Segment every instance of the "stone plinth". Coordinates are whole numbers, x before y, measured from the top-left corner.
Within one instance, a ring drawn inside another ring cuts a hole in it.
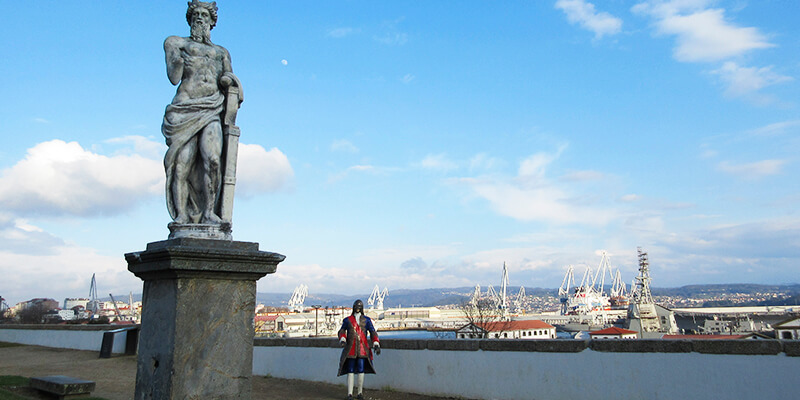
[[[257,243],[185,238],[178,238],[148,244],[146,251],[125,254],[129,270],[144,281],[142,323],[139,344],[135,399],[250,399],[254,329],[253,324],[257,279],[276,271],[277,265],[286,258],[281,254],[259,251]]]

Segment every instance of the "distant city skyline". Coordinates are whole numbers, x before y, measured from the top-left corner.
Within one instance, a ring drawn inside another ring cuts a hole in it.
[[[449,1],[372,3],[359,1],[314,3],[222,2],[211,40],[227,48],[246,95],[236,121],[242,130],[233,232],[234,240],[259,242],[261,249],[287,255],[277,272],[260,280],[258,292],[289,292],[302,283],[313,293],[368,293],[377,284],[390,290],[499,284],[504,261],[513,286],[559,287],[568,265],[596,267],[604,249],[628,284],[636,273],[637,245],[649,253],[654,287],[715,283],[800,283],[800,163],[800,26],[796,23],[800,2],[703,0],[611,2],[572,0],[490,3]],[[141,292],[141,281],[128,272],[123,254],[167,238],[161,119],[175,92],[165,73],[163,42],[168,35],[188,36],[185,1],[153,5],[128,2],[87,4],[12,2],[5,4],[9,17],[0,28],[7,41],[0,76],[5,92],[0,109],[4,142],[0,154],[0,294],[10,305],[37,297],[85,297],[92,277],[96,272],[100,296]]]

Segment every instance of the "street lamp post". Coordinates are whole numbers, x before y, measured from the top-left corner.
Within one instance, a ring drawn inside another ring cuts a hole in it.
[[[318,311],[321,306],[322,305],[312,305],[312,306],[315,310],[315,337],[317,337],[319,332],[318,325]]]

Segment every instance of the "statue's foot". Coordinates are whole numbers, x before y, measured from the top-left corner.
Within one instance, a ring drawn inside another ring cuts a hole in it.
[[[188,216],[184,214],[179,214],[174,220],[175,223],[178,224],[189,224],[190,222],[190,220]]]
[[[205,212],[203,216],[202,223],[207,224],[220,224],[224,221],[218,216],[212,212]]]

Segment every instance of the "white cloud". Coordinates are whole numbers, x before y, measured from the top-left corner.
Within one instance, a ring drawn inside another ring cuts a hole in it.
[[[54,238],[56,242],[43,244],[33,240],[26,246],[31,248],[38,246],[47,252],[29,252],[11,251],[0,247],[0,268],[3,272],[3,295],[11,304],[37,297],[49,297],[61,302],[67,297],[84,297],[88,294],[92,273],[96,273],[100,293],[128,294],[128,292],[141,293],[143,283],[127,270],[126,263],[120,255],[112,256],[101,255],[94,249],[65,244],[59,238]]]
[[[0,200],[6,210],[19,214],[76,215],[116,214],[135,206],[142,199],[163,192],[164,174],[162,163],[137,154],[106,156],[87,151],[76,142],[67,143],[58,139],[41,143],[28,150],[26,157],[15,165],[0,172]]]
[[[352,173],[370,173],[375,174],[385,172],[391,170],[388,168],[379,168],[372,165],[353,165],[341,172],[330,176],[328,179],[328,183],[334,183],[342,180]]]
[[[0,217],[0,252],[7,252],[17,254],[42,255],[53,254],[55,247],[60,246],[64,244],[63,240],[52,235],[35,226],[29,224],[26,220],[20,219],[16,219],[7,214],[2,214]]]
[[[33,117],[33,121],[37,123],[44,124],[50,124],[50,121],[44,118],[38,117],[34,118]]]
[[[774,160],[764,160],[755,162],[735,165],[728,162],[720,162],[716,168],[721,171],[746,179],[758,179],[766,176],[775,175],[781,173],[783,167],[786,163],[786,160]]]
[[[408,35],[405,33],[397,32],[392,33],[387,33],[383,35],[379,36],[374,36],[373,39],[378,42],[388,45],[404,45],[408,40]]]
[[[343,38],[359,32],[361,30],[350,27],[341,27],[339,28],[335,28],[328,31],[327,36],[335,38]]]
[[[156,141],[143,136],[133,135],[114,138],[106,140],[105,143],[114,144],[119,144],[125,146],[117,151],[114,155],[121,154],[138,154],[151,159],[158,160],[164,157],[167,147],[163,139]]]
[[[408,84],[416,78],[414,75],[409,73],[409,74],[404,75],[402,79],[401,80],[404,84]]]
[[[595,39],[599,39],[606,35],[613,35],[621,32],[622,20],[606,12],[597,12],[594,5],[584,0],[559,0],[555,3],[555,7],[562,10],[566,15],[569,22],[573,24],[578,24],[585,29],[591,31],[595,34]]]
[[[547,168],[567,146],[563,146],[555,153],[539,152],[522,161],[518,169],[518,175],[511,179],[500,177],[463,178],[455,180],[455,182],[467,185],[476,195],[487,200],[497,213],[516,219],[526,221],[541,221],[559,224],[578,224],[605,225],[618,215],[615,211],[594,207],[589,204],[580,204],[581,196],[570,193],[571,187],[567,185],[557,186],[546,177]]]
[[[751,134],[758,136],[775,136],[784,134],[788,130],[800,126],[800,120],[789,120],[770,124],[750,131]]]
[[[294,176],[294,172],[288,159],[278,148],[273,148],[268,151],[259,145],[240,144],[239,148],[237,168],[237,182],[236,193],[245,196],[251,196],[262,193],[276,192],[282,190],[291,189],[291,184]]]
[[[742,67],[734,62],[725,62],[720,68],[711,72],[720,77],[721,81],[726,85],[725,93],[730,96],[735,97],[745,96],[768,86],[793,80],[793,78],[778,74],[772,71],[773,66],[759,68],[755,67]]]
[[[568,181],[578,182],[589,181],[596,181],[604,179],[606,175],[602,173],[597,171],[587,170],[581,171],[573,171],[562,176],[561,179]]]
[[[382,34],[372,36],[374,40],[380,43],[388,45],[404,45],[408,40],[408,34],[401,31],[398,27],[405,18],[401,17],[391,21],[382,21],[381,26]]]
[[[359,149],[349,141],[344,139],[339,139],[332,142],[330,147],[331,151],[336,152],[358,153]]]
[[[684,62],[707,62],[720,61],[744,54],[752,50],[774,47],[757,28],[747,27],[739,27],[725,19],[725,10],[707,8],[709,1],[683,0],[673,1],[650,1],[637,4],[631,9],[635,12],[653,17],[657,34],[676,36],[677,43],[673,55],[676,60]]]
[[[618,199],[622,202],[628,202],[626,203],[635,202],[641,200],[641,196],[636,194],[627,194],[622,196]]]
[[[471,171],[480,170],[486,170],[491,169],[498,165],[502,164],[501,160],[491,157],[484,153],[479,153],[472,157],[469,161],[469,168]]]
[[[455,162],[449,159],[447,155],[443,153],[438,154],[431,154],[427,155],[424,159],[420,161],[420,166],[425,169],[447,171],[454,170],[458,168],[458,164]]]

